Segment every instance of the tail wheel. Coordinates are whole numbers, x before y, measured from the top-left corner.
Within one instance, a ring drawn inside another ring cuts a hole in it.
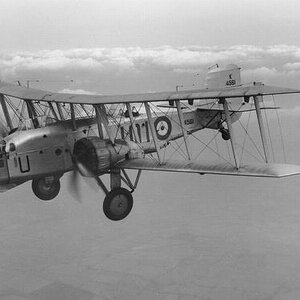
[[[50,177],[45,177],[41,178],[33,179],[32,184],[32,189],[34,193],[38,198],[42,200],[47,201],[51,200],[57,196],[60,190],[60,183],[59,179],[56,179],[52,176],[48,176]]]
[[[106,196],[103,203],[103,209],[104,213],[110,220],[117,221],[124,219],[130,212],[132,208],[133,204],[133,199],[132,195],[127,189],[123,188],[116,188],[109,192]]]
[[[223,128],[221,131],[220,129],[220,131],[222,135],[223,140],[227,141],[228,140],[230,139],[230,134],[228,129]]]

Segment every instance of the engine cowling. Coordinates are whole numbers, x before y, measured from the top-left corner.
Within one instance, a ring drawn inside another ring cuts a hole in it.
[[[132,153],[135,147],[132,146],[132,142],[128,142],[121,140],[116,141],[114,146],[109,140],[103,140],[96,136],[91,136],[79,140],[74,144],[73,155],[76,160],[76,164],[81,164],[87,172],[83,172],[79,169],[83,176],[93,176],[101,174],[106,172],[114,166],[118,162],[124,159]]]

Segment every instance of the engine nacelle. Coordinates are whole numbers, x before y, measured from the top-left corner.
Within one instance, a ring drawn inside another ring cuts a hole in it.
[[[107,172],[110,169],[118,162],[124,159],[128,156],[131,156],[131,153],[135,150],[132,144],[134,142],[127,142],[123,140],[117,140],[114,145],[108,140],[103,140],[96,136],[92,136],[90,137],[82,138],[75,143],[73,151],[73,155],[76,160],[77,164],[82,165],[86,171],[84,172],[79,168],[83,176],[92,176]]]

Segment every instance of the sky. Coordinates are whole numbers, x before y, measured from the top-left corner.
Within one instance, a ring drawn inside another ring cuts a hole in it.
[[[242,82],[262,81],[266,84],[298,88],[300,81],[300,36],[298,32],[300,25],[300,2],[295,0],[285,2],[274,0],[246,0],[242,1],[234,0],[125,0],[86,0],[82,1],[68,0],[14,0],[8,1],[0,0],[1,12],[0,24],[1,30],[0,65],[0,79],[11,82],[21,81],[24,85],[28,79],[31,87],[55,91],[68,91],[104,94],[115,94],[172,90],[178,85],[182,89],[201,88],[205,87],[205,78],[208,68],[216,63],[223,67],[234,62],[241,68]],[[291,97],[288,101],[279,104],[294,109],[293,112],[298,112],[298,97]]]
[[[242,69],[244,82],[261,81],[266,83],[294,87],[298,84],[300,77],[300,36],[298,36],[300,3],[294,0],[288,1],[283,5],[282,1],[272,1],[200,0],[159,0],[146,1],[142,0],[104,0],[100,1],[90,0],[81,1],[61,0],[46,1],[42,0],[14,0],[8,1],[0,0],[1,10],[0,26],[1,30],[0,65],[0,79],[13,82],[31,80],[34,87],[53,90],[80,90],[105,94],[174,90],[176,85],[182,85],[186,88],[203,86],[207,68],[214,64],[225,65],[229,63],[237,63]]]
[[[66,175],[62,180],[60,195],[51,203],[42,203],[33,196],[30,181],[1,195],[1,230],[7,226],[7,231],[2,231],[1,266],[0,281],[22,282],[41,282],[49,276],[61,281],[60,272],[65,274],[65,282],[77,285],[94,282],[97,287],[115,288],[110,297],[116,298],[115,290],[132,289],[144,282],[134,279],[134,286],[127,275],[139,265],[144,275],[158,268],[162,274],[149,282],[150,290],[159,287],[160,297],[168,296],[165,291],[188,291],[200,278],[205,280],[196,286],[204,292],[209,288],[221,296],[212,299],[222,299],[232,292],[228,299],[280,298],[281,290],[299,292],[299,198],[299,177],[271,180],[225,176],[201,176],[190,174],[143,172],[140,183],[134,195],[135,201],[134,210],[124,222],[116,224],[106,220],[101,210],[103,193],[93,190],[83,182],[80,186],[82,202],[71,202]],[[296,88],[300,88],[300,0],[294,0],[26,0],[0,0],[0,80],[12,82],[21,81],[23,85],[29,80],[30,86],[47,90],[107,94],[174,90],[177,84],[182,89],[203,87],[208,68],[217,63],[221,66],[233,63],[241,67],[242,82],[261,81],[267,84]],[[270,152],[272,159],[282,161],[285,151],[288,162],[300,164],[299,147],[300,108],[298,96],[276,97],[276,105],[281,107],[279,124],[276,112],[272,110],[268,126],[271,130]],[[206,130],[196,134],[207,143],[217,133]],[[251,118],[250,125],[255,129],[254,140],[259,144],[257,124]],[[218,137],[220,150],[228,150],[230,146]],[[237,121],[233,126],[238,134],[245,131]],[[108,270],[116,268],[117,272],[103,273],[102,264]],[[193,281],[185,290],[184,282],[188,279]],[[178,243],[173,234],[182,237],[182,242]],[[247,124],[249,114],[245,114],[242,120]],[[194,148],[193,156],[204,147]],[[255,293],[270,290],[269,294]],[[240,296],[234,298],[232,290]],[[280,145],[283,138],[286,148]]]
[[[278,44],[299,45],[300,39],[298,32],[300,21],[298,15],[300,8],[299,2],[295,0],[286,1],[270,0],[261,1],[257,0],[203,0],[199,1],[191,0],[125,0],[104,0],[100,1],[94,0],[77,1],[71,0],[26,0],[22,1],[16,0],[9,1],[1,0],[1,18],[0,23],[2,30],[1,38],[2,42],[2,49],[15,50],[65,49],[74,48],[115,47],[155,47],[164,45],[177,46],[197,45],[202,46],[230,46],[240,44],[247,44],[259,46]]]
[[[293,0],[284,2],[275,0],[258,1],[216,0],[154,0],[150,1],[142,0],[87,0],[83,1],[65,0],[14,0],[8,1],[0,0],[1,16],[0,79],[11,82],[21,81],[24,85],[28,79],[31,87],[55,91],[80,92],[104,94],[115,94],[172,90],[179,85],[180,89],[205,88],[205,75],[209,67],[217,63],[222,67],[232,63],[241,67],[242,82],[262,81],[266,84],[298,88],[300,80],[300,37],[298,33],[299,23],[300,2]],[[293,96],[277,105],[283,106],[283,115],[286,120],[297,117],[300,110],[297,96]],[[297,133],[292,121],[289,128]]]
[[[205,77],[209,67],[217,63],[222,67],[235,62],[241,68],[242,83],[261,81],[266,84],[298,88],[300,81],[300,37],[298,33],[299,23],[300,2],[293,0],[285,2],[274,0],[257,1],[217,0],[151,0],[108,0],[97,1],[51,0],[14,0],[8,1],[0,0],[1,10],[0,26],[4,29],[1,33],[0,64],[0,79],[11,82],[21,81],[24,85],[28,79],[31,87],[54,91],[112,94],[174,90],[177,85],[182,89],[205,88]],[[287,130],[297,134],[296,124],[300,109],[297,96],[290,96],[277,104],[284,108],[281,112],[288,125]]]

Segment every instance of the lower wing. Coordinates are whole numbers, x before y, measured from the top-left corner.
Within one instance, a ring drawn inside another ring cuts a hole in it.
[[[228,163],[208,163],[202,162],[202,163],[191,161],[170,161],[161,165],[156,161],[149,159],[128,159],[117,164],[118,167],[125,169],[147,170],[152,171],[180,172],[187,173],[212,174],[258,177],[263,177],[276,178],[296,175],[300,174],[300,166],[288,164],[250,164],[242,165],[237,169],[235,166]]]

